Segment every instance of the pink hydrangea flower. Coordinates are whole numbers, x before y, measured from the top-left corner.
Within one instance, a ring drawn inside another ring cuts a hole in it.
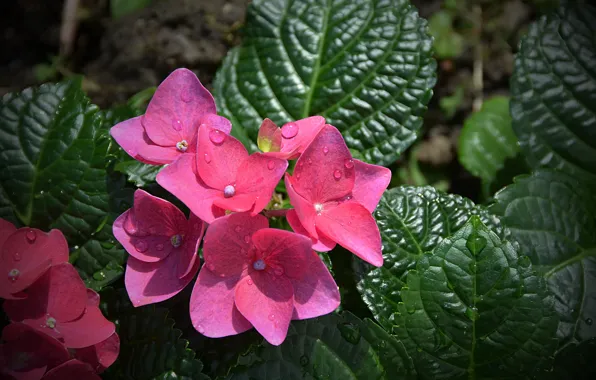
[[[290,320],[312,318],[329,313],[338,307],[340,298],[337,286],[329,272],[316,253],[312,251],[311,242],[308,238],[288,231],[268,228],[268,220],[260,215],[252,216],[247,213],[235,213],[215,220],[210,226],[205,236],[203,248],[205,263],[200,272],[191,296],[190,310],[193,326],[202,334],[209,337],[220,337],[237,334],[254,327],[271,344],[280,345],[286,337]]]
[[[48,271],[26,290],[26,298],[17,300],[6,300],[3,305],[5,312],[13,322],[22,322],[40,331],[61,341],[67,348],[81,348],[90,346],[106,340],[115,332],[115,326],[103,316],[99,308],[99,296],[91,290],[86,289],[76,270],[69,263],[62,263],[51,267]]]
[[[257,141],[259,148],[269,156],[287,159],[295,159],[302,153],[318,133],[325,126],[325,119],[320,116],[314,116],[284,124],[281,129],[269,119],[265,119],[260,127]]]
[[[48,233],[28,227],[17,229],[10,223],[0,218],[0,298],[9,299],[18,299],[26,297],[23,291],[29,287],[53,265],[68,261],[68,245],[62,233],[58,230],[52,230]]]
[[[125,283],[128,294],[134,306],[139,306],[163,301],[172,297],[183,289],[197,273],[200,261],[197,252],[206,225],[192,213],[188,220],[179,209],[166,200],[153,196],[142,190],[136,190],[134,198],[134,206],[117,218],[113,225],[113,234],[129,254],[125,276]]]
[[[160,84],[148,106],[145,114],[122,122],[113,127],[110,132],[113,137],[126,152],[135,159],[148,164],[169,164],[185,153],[194,153],[196,145],[197,131],[200,125],[209,125],[222,131],[227,134],[231,131],[231,123],[226,119],[216,114],[216,108],[212,95],[206,90],[192,71],[182,68],[174,71]]]
[[[339,244],[371,264],[377,266],[382,266],[381,239],[377,224],[371,214],[389,183],[391,175],[389,170],[380,166],[370,165],[353,159],[339,131],[331,125],[326,125],[319,133],[299,158],[292,176],[286,174],[286,186],[291,203],[296,208],[288,213],[288,221],[296,232],[308,235],[313,239],[315,248],[323,251],[332,249],[335,243]]]
[[[157,177],[157,182],[163,187],[187,205],[193,213],[206,222],[211,223],[215,218],[224,215],[224,210],[240,212],[251,211],[254,216],[262,211],[269,202],[275,188],[289,164],[285,160],[256,153],[250,155],[240,141],[214,128],[207,126],[199,129],[199,140],[196,157],[186,154],[172,164],[161,170]]]
[[[76,380],[74,379],[97,380],[102,380],[93,370],[90,365],[87,364],[75,359],[71,359],[47,372],[42,378],[41,380],[62,380],[69,379]]]
[[[114,333],[107,339],[94,345],[76,350],[75,354],[75,358],[90,365],[94,372],[98,374],[101,373],[115,362],[119,354],[120,346],[120,340],[118,334]]]

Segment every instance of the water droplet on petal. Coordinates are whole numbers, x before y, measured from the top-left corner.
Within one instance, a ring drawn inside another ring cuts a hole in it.
[[[226,185],[224,189],[224,196],[225,198],[229,198],[233,196],[234,196],[235,192],[235,187],[232,185]]]
[[[276,268],[274,272],[276,274],[274,275],[280,276],[284,273],[284,269],[280,267],[278,268]]]
[[[160,243],[161,244],[157,244],[156,247],[156,248],[158,251],[162,251],[164,249],[164,245]]]
[[[234,232],[240,232],[241,230],[241,226],[239,225],[237,225],[234,230],[236,231]]]
[[[13,260],[17,262],[21,260],[22,258],[22,257],[21,253],[17,252],[16,252],[14,253],[13,254]]]
[[[185,90],[181,92],[180,97],[181,100],[186,103],[190,103],[193,99],[193,93],[189,90],[191,89],[185,89]]]
[[[296,179],[300,179],[301,174],[299,173],[298,173],[294,176],[296,176]]]
[[[328,154],[329,150],[329,149],[326,145],[323,149],[323,153],[326,155]]]
[[[14,268],[10,270],[8,274],[8,277],[11,282],[15,282],[18,278],[20,276],[20,272],[18,269]]]
[[[253,281],[250,279],[248,279],[247,282],[248,285],[253,285]]]
[[[210,263],[206,265],[208,266],[207,267],[210,271],[214,271],[215,269],[215,268],[214,264]]]
[[[35,242],[37,236],[35,231],[34,230],[30,230],[26,232],[26,238],[29,243],[31,243]]]
[[[206,153],[204,155],[204,159],[206,163],[210,163],[211,161],[211,160],[210,156]]]
[[[245,243],[249,243],[250,241],[250,235],[245,235],[244,238]]]
[[[209,138],[213,144],[219,145],[223,143],[226,138],[226,134],[218,129],[214,129],[210,131],[209,136]]]
[[[270,314],[268,317],[269,320],[272,321],[275,319],[275,315],[274,314]]]
[[[270,160],[267,165],[267,167],[269,170],[273,170],[275,166],[275,165],[274,161]]]
[[[282,126],[281,131],[282,137],[289,139],[294,138],[297,134],[299,130],[299,126],[295,123],[293,122],[289,122]]]
[[[338,169],[336,169],[333,174],[334,178],[337,180],[341,179],[342,176],[342,172]]]
[[[140,241],[135,244],[135,249],[139,252],[143,253],[143,252],[147,251],[148,247],[147,243],[144,241]]]
[[[310,158],[308,158],[307,163],[310,165],[312,165],[312,159]]]
[[[346,159],[344,163],[345,168],[350,169],[352,169],[354,166],[354,161],[351,159]]]
[[[175,119],[173,120],[172,121],[172,128],[177,131],[181,131],[182,129],[182,124],[180,120]]]
[[[203,326],[201,325],[197,325],[197,327],[196,328],[199,333],[203,334],[205,330]]]

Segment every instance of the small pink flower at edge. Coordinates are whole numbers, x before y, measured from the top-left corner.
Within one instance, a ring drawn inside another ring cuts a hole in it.
[[[218,219],[211,224],[205,236],[204,249],[205,264],[200,271],[191,296],[190,312],[193,325],[200,333],[209,337],[221,337],[241,333],[254,326],[267,341],[275,345],[281,344],[286,337],[290,320],[312,318],[329,313],[338,307],[340,299],[338,288],[329,272],[316,253],[312,251],[310,239],[291,232],[268,228],[268,220],[261,215],[251,216],[247,213],[236,213]]]
[[[142,190],[136,190],[133,207],[118,217],[113,225],[113,234],[129,254],[125,276],[125,284],[129,297],[135,307],[163,301],[170,298],[179,292],[192,280],[199,268],[198,247],[206,226],[201,220],[191,213],[189,221],[179,209],[167,201],[152,195]]]
[[[313,116],[307,118],[287,123],[280,128],[275,125],[270,119],[265,119],[260,127],[258,137],[258,147],[268,156],[286,159],[295,159],[303,152],[314,138],[325,125],[325,119],[320,116]]]
[[[212,96],[203,86],[193,72],[187,69],[182,68],[174,71],[159,85],[143,116],[136,117],[119,123],[110,130],[111,135],[126,152],[135,159],[145,163],[157,165],[170,163],[186,152],[191,153],[195,152],[198,125],[209,125],[222,131],[227,134],[231,132],[231,123],[226,119],[216,114],[216,107]]]
[[[215,218],[224,215],[224,210],[239,212],[250,211],[254,216],[262,211],[269,202],[275,188],[288,166],[288,161],[256,153],[250,155],[240,141],[211,127],[206,127],[199,130],[199,140],[196,157],[192,155],[185,155],[172,164],[161,170],[157,177],[157,182],[163,187],[187,205],[193,213],[206,222],[211,223]]]
[[[319,133],[297,161],[293,176],[286,174],[286,186],[294,211],[288,213],[288,220],[298,233],[307,233],[315,243],[316,248],[328,250],[333,247],[332,240],[373,265],[382,266],[381,240],[377,224],[371,214],[389,183],[391,174],[388,169],[374,165],[367,164],[353,159],[339,131],[331,125],[326,125]]]

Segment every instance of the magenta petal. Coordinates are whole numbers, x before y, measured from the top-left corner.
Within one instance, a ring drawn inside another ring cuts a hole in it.
[[[179,279],[182,279],[192,273],[193,278],[196,272],[195,265],[198,260],[198,251],[200,243],[206,229],[207,225],[195,215],[191,212],[188,224],[187,233],[184,239],[183,245],[177,253],[178,258],[177,273]]]
[[[121,122],[117,124],[110,129],[110,134],[123,149],[128,154],[133,158],[144,163],[155,165],[161,163],[158,161],[152,161],[140,156],[139,151],[142,147],[149,145],[154,145],[152,141],[147,136],[141,122],[142,116],[138,116]]]
[[[352,191],[352,199],[361,204],[372,213],[375,209],[382,195],[389,185],[391,178],[391,171],[384,167],[376,165],[368,164],[358,160],[354,160],[355,168],[355,180],[354,187]]]
[[[210,223],[216,218],[224,214],[221,209],[213,207],[213,200],[221,195],[221,190],[216,190],[209,187],[196,175],[196,165],[194,155],[185,154],[173,163],[161,170],[157,177],[157,182],[163,187],[183,202],[196,215],[205,222]]]
[[[320,203],[341,198],[351,193],[354,185],[354,164],[350,153],[340,132],[334,127],[330,125],[325,125],[299,158],[293,174],[294,182],[294,190],[299,194],[312,203]]]
[[[251,259],[252,236],[256,231],[268,227],[268,219],[261,215],[252,216],[247,213],[234,213],[218,219],[213,222],[208,228],[204,238],[203,253],[207,268],[214,273],[225,277],[238,275],[246,269]]]
[[[75,349],[87,347],[101,342],[109,338],[115,331],[115,325],[105,318],[98,307],[88,306],[82,316],[74,321],[61,323],[57,325],[55,330],[60,334],[66,347]]]
[[[219,197],[214,199],[213,204],[218,207],[223,208],[221,209],[237,212],[242,212],[251,211],[255,203],[256,196],[252,194],[237,194],[229,198]]]
[[[42,380],[101,380],[101,379],[88,364],[81,362],[75,359],[72,359],[49,371],[43,376]]]
[[[354,202],[346,202],[334,207],[327,207],[325,211],[317,218],[317,227],[326,235],[348,250],[352,252],[365,261],[375,266],[380,267],[383,263],[383,259],[381,251],[381,241],[380,234],[376,222],[368,210],[363,206]]]
[[[138,188],[134,195],[134,217],[136,220],[136,226],[142,231],[150,233],[152,235],[162,235],[170,237],[176,234],[183,233],[186,227],[187,220],[183,213],[176,206],[165,200],[154,196]]]
[[[143,119],[143,125],[151,140],[162,146],[173,146],[183,139],[189,140],[196,131],[205,114],[215,114],[216,110],[213,98],[209,92],[205,89],[192,71],[182,68],[174,71],[159,85],[147,108],[147,111]]]
[[[295,232],[310,238],[312,242],[312,249],[319,252],[325,252],[330,251],[336,246],[335,242],[327,237],[318,230],[318,239],[312,238],[306,229],[302,225],[295,210],[292,209],[286,213],[286,220],[293,230]]]
[[[202,119],[201,123],[224,132],[226,134],[230,134],[232,129],[232,125],[230,121],[226,118],[215,114],[206,114]]]
[[[235,306],[234,301],[235,287],[239,277],[234,277],[222,278],[214,274],[203,266],[200,272],[192,292],[190,303],[190,314],[193,325],[195,329],[205,336],[215,338],[238,334],[248,330],[253,327],[242,315]]]
[[[248,156],[248,152],[241,142],[223,132],[205,125],[199,129],[199,141],[197,149],[197,169],[200,176],[208,186],[223,191],[226,186],[235,184],[238,170],[242,163]]]
[[[294,157],[304,151],[325,125],[325,119],[320,116],[313,116],[293,122],[298,130],[295,136],[287,139],[282,133],[281,146],[280,151],[286,153],[290,154],[290,157]],[[287,124],[281,128],[287,127]]]
[[[315,223],[317,214],[313,204],[308,201],[295,191],[294,185],[295,179],[288,174],[285,175],[285,183],[288,195],[302,226],[308,233],[312,239],[319,239],[318,234],[315,227]]]
[[[119,354],[120,346],[120,340],[118,334],[114,333],[107,339],[94,345],[76,350],[75,358],[90,365],[96,373],[101,373],[115,362]]]
[[[144,144],[138,146],[138,155],[136,158],[140,161],[151,164],[158,165],[168,164],[172,162],[178,158],[182,153],[181,151],[177,150],[175,146],[165,147],[153,144]]]
[[[311,252],[309,266],[304,276],[299,279],[291,279],[292,284],[294,291],[294,306],[293,319],[303,319],[312,318],[327,314],[335,310],[340,305],[340,294],[337,285],[326,266],[315,252]]]
[[[312,243],[310,239],[306,237],[289,231],[270,228],[264,228],[257,231],[253,234],[252,239],[255,247],[259,253],[259,258],[264,261],[268,269],[270,268],[275,275],[284,275],[290,278],[301,278],[307,269],[312,251]]]
[[[163,236],[140,236],[142,237],[133,236],[126,232],[124,225],[133,213],[131,209],[122,214],[114,221],[112,230],[115,237],[122,245],[129,254],[139,260],[147,262],[157,262],[162,260],[169,255],[173,248],[169,237]]]
[[[275,188],[288,167],[288,161],[267,156],[259,153],[254,153],[243,162],[238,170],[236,181],[236,192],[239,194],[251,194],[255,196],[255,205],[252,214],[255,215],[261,212],[267,205],[270,201]]]
[[[293,289],[290,280],[282,276],[278,277],[269,274],[264,271],[253,271],[247,276],[241,279],[236,286],[235,293],[235,305],[242,314],[256,329],[267,341],[273,345],[280,345],[285,339],[291,319],[294,307],[293,294]]]

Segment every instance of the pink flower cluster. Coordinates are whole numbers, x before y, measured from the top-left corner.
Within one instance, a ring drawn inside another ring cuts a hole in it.
[[[290,320],[312,318],[329,313],[336,309],[340,300],[337,284],[315,251],[330,251],[337,243],[376,267],[383,264],[380,234],[372,213],[390,181],[391,173],[388,169],[354,160],[340,132],[318,115],[277,127],[270,119],[264,119],[257,141],[262,153],[249,154],[241,142],[229,135],[232,123],[217,115],[213,98],[190,70],[177,69],[159,86],[144,115],[120,123],[112,128],[111,134],[130,156],[147,164],[167,164],[157,176],[157,182],[192,210],[189,220],[176,207],[141,190],[136,191],[134,206],[118,218],[114,225],[114,234],[130,254],[125,279],[127,291],[135,306],[162,301],[181,291],[195,276],[201,266],[197,251],[205,230],[203,248],[204,262],[194,286],[190,304],[191,319],[196,330],[209,337],[221,337],[240,333],[253,327],[272,344],[279,345],[285,340]],[[292,209],[276,210],[275,215],[285,215],[294,232],[269,228],[266,208],[283,174]],[[298,159],[291,175],[286,173],[289,159]]]
[[[86,288],[77,271],[68,261],[68,245],[60,230],[52,230],[48,233],[32,228],[17,228],[7,221],[0,219],[0,274],[0,297],[5,299],[3,308],[12,323],[3,329],[0,347],[0,375],[19,380],[82,378],[80,379],[101,379],[96,375],[115,362],[119,352],[119,338],[115,331],[115,325],[104,317],[99,308],[99,294]]]

